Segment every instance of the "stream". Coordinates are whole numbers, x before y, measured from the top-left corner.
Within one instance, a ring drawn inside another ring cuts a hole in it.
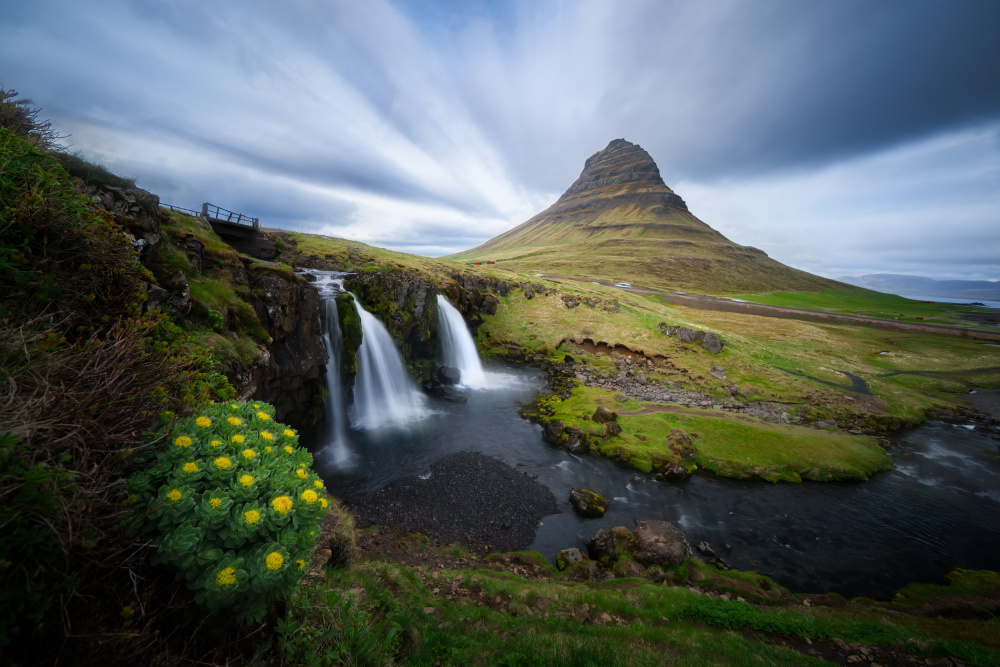
[[[683,482],[658,482],[608,461],[588,455],[578,457],[543,443],[540,427],[518,416],[518,407],[544,386],[544,374],[526,369],[503,369],[488,374],[495,389],[467,389],[468,403],[431,402],[429,417],[405,427],[349,432],[352,466],[345,468],[323,450],[316,451],[317,467],[332,491],[350,503],[351,498],[377,490],[395,478],[428,474],[433,460],[457,451],[478,451],[496,457],[549,487],[559,502],[561,513],[544,518],[530,547],[551,559],[562,549],[582,544],[599,529],[651,519],[669,520],[682,528],[692,545],[704,539],[734,568],[759,572],[798,592],[885,597],[910,581],[940,582],[948,563],[979,569],[1000,570],[1000,459],[996,441],[973,429],[933,421],[896,435],[900,445],[891,449],[895,468],[862,483],[778,483],[734,480],[700,473]],[[608,512],[598,520],[576,516],[567,501],[573,487],[592,489],[612,501]]]

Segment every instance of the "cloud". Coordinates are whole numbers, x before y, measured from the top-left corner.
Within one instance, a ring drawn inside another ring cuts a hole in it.
[[[942,152],[955,175],[967,166],[935,138],[962,135],[996,156],[996,137],[973,131],[1000,119],[1000,42],[994,34],[1000,7],[994,0],[803,3],[793,0],[716,0],[712,3],[584,0],[441,2],[372,0],[362,3],[315,0],[151,3],[140,0],[8,0],[0,30],[0,68],[6,84],[37,100],[77,149],[125,172],[172,203],[194,205],[208,201],[257,213],[269,224],[330,229],[374,244],[417,252],[446,253],[471,247],[527,219],[553,201],[577,177],[586,158],[618,136],[639,143],[655,157],[668,184],[717,194],[721,200],[700,202],[695,212],[725,209],[727,189],[765,183],[773,198],[792,207],[756,223],[764,246],[769,235],[791,239],[796,228],[777,225],[797,215],[833,222],[794,205],[802,195],[780,188],[810,185],[828,192],[838,177],[843,198],[859,205],[843,214],[888,225],[904,224],[913,194],[898,186],[891,196],[840,175],[838,168],[918,145]],[[993,215],[967,202],[983,200],[994,183],[942,175],[950,183],[933,205],[966,211],[970,245],[983,247],[981,232]],[[897,232],[940,248],[931,224]]]

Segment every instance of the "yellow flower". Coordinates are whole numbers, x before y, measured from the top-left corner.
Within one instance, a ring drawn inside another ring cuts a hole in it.
[[[265,561],[267,569],[274,571],[280,570],[284,562],[284,558],[281,553],[275,551],[267,554]]]
[[[304,479],[308,477],[308,475],[307,471],[303,468],[299,468],[296,472],[297,475],[300,479]]]
[[[254,403],[253,406],[254,409],[258,409],[260,408],[260,404],[258,403]]]
[[[295,432],[290,429],[286,429],[283,431],[283,435],[287,437],[293,437],[295,436]]]
[[[263,412],[257,412],[256,414],[257,418],[261,420],[262,421],[269,421],[270,419],[269,415]]]
[[[232,437],[232,442],[239,444],[239,443],[243,443],[245,439],[243,435],[237,434]]]
[[[319,499],[320,501],[321,508],[326,509],[328,505],[328,503],[326,499],[322,497]]]
[[[221,587],[231,586],[236,583],[235,568],[231,567],[227,567],[219,572],[216,578],[217,584]]]
[[[188,474],[192,474],[197,473],[199,469],[197,463],[193,462],[188,462],[183,465],[182,469],[184,473]]]
[[[176,438],[174,442],[175,445],[182,448],[186,448],[190,446],[192,442],[191,438],[187,436],[181,436]]]
[[[214,463],[217,468],[221,470],[225,470],[230,468],[232,464],[230,457],[222,456],[215,459]]]
[[[292,500],[287,496],[282,495],[272,500],[272,506],[276,512],[282,515],[286,515],[292,508]]]
[[[241,452],[243,457],[249,461],[253,459],[256,455],[255,451],[251,449],[246,449]]]
[[[210,418],[203,416],[199,416],[196,420],[196,425],[203,428],[211,427],[212,421]]]
[[[245,475],[240,476],[238,480],[239,484],[245,488],[249,488],[253,485],[254,479],[251,475],[247,474],[243,474]]]
[[[273,435],[269,432],[265,431],[261,431],[260,436],[264,439],[268,441],[270,441],[273,439]]]
[[[266,446],[265,448],[265,452],[267,453],[271,453],[272,451],[272,447],[270,446]]]
[[[284,450],[287,454],[291,454],[294,452],[294,448],[289,445],[284,446]]]
[[[245,522],[249,525],[255,525],[260,519],[260,513],[256,510],[248,510],[244,515]]]
[[[242,422],[239,418],[235,417],[229,417],[227,420],[230,425],[235,426],[239,426],[243,423]]]
[[[234,410],[237,410],[239,406],[235,403],[231,403],[233,404],[230,404],[230,408]]]
[[[210,498],[209,502],[212,508],[216,508],[216,509],[222,504],[222,500],[219,498]]]
[[[321,490],[324,486],[322,481],[320,480],[315,480],[314,483],[314,487],[319,490]]]
[[[182,496],[182,492],[177,489],[171,489],[166,495],[167,499],[171,502],[176,502],[180,500]]]
[[[136,494],[131,494],[125,499],[125,504],[130,504],[136,501],[138,497]]]
[[[315,503],[318,499],[318,495],[313,489],[308,489],[302,493],[301,497],[307,504],[311,504]]]
[[[300,571],[304,569],[305,565],[305,561],[302,559],[297,559],[296,562],[297,567]]]
[[[221,441],[217,440],[211,440],[210,444],[212,448],[217,448],[222,445]]]

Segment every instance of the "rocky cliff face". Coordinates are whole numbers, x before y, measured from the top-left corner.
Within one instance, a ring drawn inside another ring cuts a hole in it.
[[[250,283],[256,296],[254,309],[272,339],[265,373],[254,396],[275,405],[276,419],[295,425],[315,423],[322,407],[321,394],[323,383],[321,369],[329,361],[321,339],[320,320],[320,297],[315,288],[306,280],[287,271],[263,269],[258,263],[251,272]]]
[[[149,284],[147,309],[158,306],[171,311],[178,320],[204,318],[209,310],[192,298],[188,275],[224,276],[240,297],[228,318],[228,329],[260,342],[260,354],[256,362],[248,365],[234,359],[225,360],[220,370],[226,374],[242,398],[264,400],[275,405],[277,419],[298,427],[316,422],[322,410],[322,367],[328,361],[319,329],[320,300],[315,288],[283,266],[232,253],[224,260],[207,258],[204,243],[190,234],[173,234],[173,241],[164,229],[171,217],[159,206],[158,196],[141,189],[86,184],[80,179],[74,179],[76,190],[89,196],[95,204],[111,213],[140,254],[140,261],[159,278],[159,285]],[[165,244],[188,260],[189,269],[178,270],[161,265],[160,253]]]
[[[344,286],[356,295],[365,309],[377,317],[386,327],[398,346],[405,359],[424,358],[437,358],[437,306],[435,298],[438,289],[429,281],[419,275],[364,271],[348,276]]]

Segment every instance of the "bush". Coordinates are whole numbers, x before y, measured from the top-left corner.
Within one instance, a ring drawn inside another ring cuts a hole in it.
[[[127,502],[136,508],[131,520],[133,526],[155,534],[156,561],[177,567],[177,574],[195,594],[195,600],[211,613],[230,608],[242,622],[253,623],[263,618],[269,602],[287,595],[299,580],[318,534],[319,524],[329,505],[321,481],[311,470],[312,455],[298,446],[296,433],[273,420],[273,408],[266,403],[229,403],[213,405],[156,433],[158,441],[166,442],[144,468],[129,477]]]

